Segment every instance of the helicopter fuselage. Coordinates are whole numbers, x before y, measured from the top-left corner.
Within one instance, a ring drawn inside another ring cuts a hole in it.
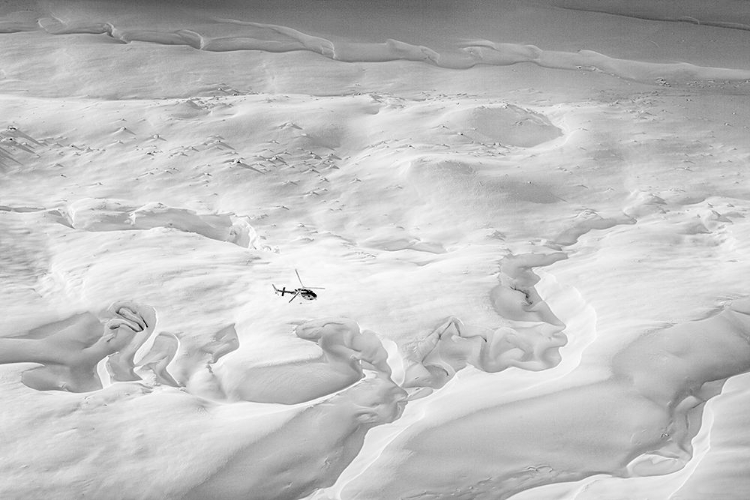
[[[299,288],[294,292],[299,293],[299,294],[303,299],[310,300],[314,300],[317,298],[317,294],[311,290],[303,288]]]
[[[305,288],[299,288],[292,290],[286,290],[285,286],[281,289],[278,289],[274,286],[275,291],[282,296],[289,294],[295,296],[299,296],[306,300],[313,300],[317,299],[317,294],[313,291],[309,289]]]

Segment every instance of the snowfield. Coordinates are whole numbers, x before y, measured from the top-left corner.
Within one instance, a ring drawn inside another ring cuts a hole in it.
[[[640,2],[579,0],[362,2],[341,0],[188,2],[44,1],[0,2],[0,398],[0,497],[9,499],[496,500],[745,500],[750,490],[750,215],[750,4],[741,0]]]

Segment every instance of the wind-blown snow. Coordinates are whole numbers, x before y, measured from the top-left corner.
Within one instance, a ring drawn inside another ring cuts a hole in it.
[[[743,2],[657,2],[521,1],[311,2],[71,2],[7,2],[0,6],[0,157],[0,393],[4,401],[0,493],[1,498],[215,499],[638,499],[744,499],[749,486],[750,306],[745,278],[750,270],[749,108],[745,105],[750,89],[750,14]],[[314,289],[315,301],[273,292]]]

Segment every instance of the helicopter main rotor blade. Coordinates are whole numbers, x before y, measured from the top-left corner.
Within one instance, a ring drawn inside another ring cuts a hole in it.
[[[326,289],[322,287],[304,287],[309,290],[320,289]]]
[[[305,287],[304,283],[303,283],[297,270],[295,268],[295,272],[299,281],[303,288],[304,287]]]
[[[292,297],[289,302],[290,304],[299,294],[299,292],[296,292]]]

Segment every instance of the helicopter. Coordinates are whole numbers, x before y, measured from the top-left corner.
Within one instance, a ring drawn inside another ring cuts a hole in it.
[[[302,286],[293,290],[286,290],[286,288],[278,289],[273,283],[272,285],[275,292],[283,297],[286,294],[291,294],[292,296],[289,302],[291,303],[297,296],[299,296],[306,300],[313,300],[317,299],[317,294],[312,290],[317,289],[325,289],[320,287],[307,287],[302,283],[301,279],[297,270],[295,268],[295,272],[299,281]]]

